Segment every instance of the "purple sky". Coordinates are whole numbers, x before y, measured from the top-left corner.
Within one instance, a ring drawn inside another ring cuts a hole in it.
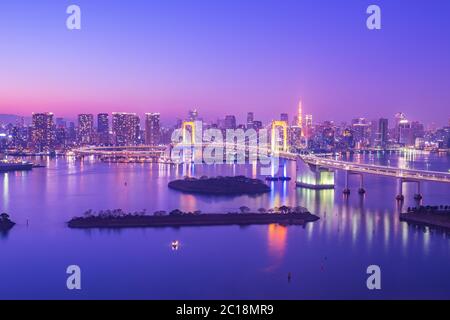
[[[371,1],[359,0],[169,0],[162,1],[76,0],[3,0],[0,4],[0,112],[28,115],[33,111],[52,111],[58,116],[73,117],[80,112],[161,112],[163,121],[184,117],[189,109],[196,108],[205,119],[213,120],[226,114],[236,114],[242,123],[247,111],[254,111],[256,118],[264,121],[279,117],[280,112],[295,114],[299,98],[303,100],[304,112],[313,114],[315,120],[333,120],[342,121],[361,116],[371,119],[383,116],[391,117],[398,111],[405,112],[410,119],[446,124],[450,116],[450,0]],[[82,31],[70,31],[65,28],[66,6],[76,3],[82,8]],[[382,31],[369,31],[366,27],[366,7],[374,3],[382,7]]]

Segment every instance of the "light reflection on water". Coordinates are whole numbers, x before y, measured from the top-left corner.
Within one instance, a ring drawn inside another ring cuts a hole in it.
[[[83,297],[114,298],[313,298],[372,297],[365,289],[365,269],[370,263],[382,266],[384,290],[376,297],[450,297],[450,280],[446,275],[450,265],[450,248],[447,235],[401,223],[398,218],[399,211],[395,199],[397,183],[394,179],[369,176],[365,179],[367,194],[362,197],[357,194],[358,180],[351,180],[352,194],[347,198],[342,195],[344,175],[338,172],[336,189],[315,191],[295,187],[295,162],[281,163],[281,173],[294,178],[289,182],[272,182],[272,192],[258,197],[211,197],[182,194],[167,189],[167,183],[173,179],[188,176],[245,175],[258,178],[260,169],[255,165],[192,165],[172,166],[160,164],[123,164],[99,163],[92,159],[81,161],[71,158],[43,159],[48,168],[24,172],[1,174],[2,200],[0,210],[9,212],[18,225],[0,240],[2,259],[0,270],[3,274],[21,274],[21,280],[11,276],[0,285],[0,297],[33,297],[32,292],[44,291],[44,297],[71,297],[62,289],[60,272],[66,264],[79,263],[91,273]],[[145,209],[149,212],[179,208],[186,211],[221,212],[237,211],[242,204],[254,209],[301,205],[322,218],[318,222],[302,227],[269,226],[118,230],[69,230],[63,225],[66,221],[88,209],[99,210],[121,208],[128,211]],[[448,170],[448,158],[420,155],[407,158],[357,155],[356,160],[380,164],[405,165],[444,171]],[[425,182],[422,187],[425,203],[442,205],[449,201],[449,186]],[[415,185],[405,186],[405,207],[414,205]],[[100,283],[112,281],[119,275],[125,279],[112,289],[105,290]],[[174,256],[167,244],[178,238],[184,245]],[[44,275],[39,280],[25,272],[31,264]],[[294,281],[287,287],[286,274],[292,272]]]

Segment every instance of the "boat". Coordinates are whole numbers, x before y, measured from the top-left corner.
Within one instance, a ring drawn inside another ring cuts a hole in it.
[[[171,247],[172,245],[172,250],[178,250],[179,246],[179,241],[177,240],[173,241],[172,240]]]
[[[283,177],[285,176],[277,178],[281,181],[290,181],[293,179],[290,177]]]
[[[33,166],[33,164],[29,162],[22,161],[18,161],[0,160],[0,172],[20,171],[27,171],[32,170]]]

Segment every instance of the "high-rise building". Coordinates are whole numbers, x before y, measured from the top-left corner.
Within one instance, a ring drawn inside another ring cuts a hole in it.
[[[83,145],[93,144],[94,122],[94,118],[93,114],[79,114],[78,117],[78,142]]]
[[[40,152],[45,151],[51,151],[54,149],[55,133],[55,129],[53,117],[53,113],[47,112],[43,113],[32,113],[32,146],[35,150]]]
[[[109,138],[109,115],[106,113],[101,113],[97,115],[97,127],[98,143],[101,145],[107,145],[110,143]]]
[[[252,112],[248,112],[247,117],[247,129],[251,129],[254,128],[254,113]]]
[[[312,136],[313,126],[313,119],[312,115],[309,114],[305,115],[305,121],[303,126],[303,121],[302,123],[301,132],[302,130],[302,135],[307,136],[305,137],[309,138]],[[299,121],[300,123],[300,120]]]
[[[382,148],[386,148],[388,143],[388,119],[382,118],[381,117],[378,121],[377,134],[376,133],[375,144],[376,146]]]
[[[158,113],[146,113],[145,126],[145,130],[146,138],[145,140],[146,144],[151,145],[157,145],[161,143],[161,135],[160,118],[160,114]]]
[[[371,130],[371,123],[364,118],[360,118],[356,119],[352,119],[352,128],[354,141],[358,148],[366,147],[370,144]]]
[[[415,143],[415,141],[411,124],[408,120],[404,119],[398,122],[398,143],[405,146],[413,146]]]
[[[226,129],[236,129],[236,117],[233,115],[227,115],[225,118],[225,124],[224,122],[225,128]]]
[[[112,128],[114,140],[114,144],[119,146],[134,145],[138,144],[139,132],[139,117],[134,113],[122,113],[116,112],[112,114]]]
[[[312,115],[308,114],[305,117],[305,126],[310,127],[312,127],[313,123],[313,119]]]
[[[397,143],[399,143],[400,137],[400,123],[405,123],[405,121],[408,122],[404,113],[399,112],[395,114],[395,121],[394,134],[394,138]]]
[[[298,107],[297,120],[298,121],[297,126],[299,127],[303,135],[303,113],[302,102],[300,99]]]
[[[286,124],[289,124],[289,115],[286,113],[281,113],[280,118],[280,120],[286,122]]]
[[[193,109],[188,112],[188,121],[194,121],[198,120],[198,113],[197,109]]]

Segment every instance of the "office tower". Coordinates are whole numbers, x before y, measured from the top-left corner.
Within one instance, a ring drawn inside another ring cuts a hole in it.
[[[289,117],[287,113],[281,113],[280,118],[280,120],[286,122],[287,125],[289,125]]]
[[[313,119],[312,115],[308,114],[305,117],[305,126],[308,127],[312,127],[313,123]]]
[[[291,147],[298,148],[302,147],[302,140],[301,129],[299,126],[295,125],[296,126],[291,126],[289,129],[289,144]]]
[[[67,126],[66,120],[64,118],[58,117],[57,119],[56,117],[55,123],[57,128],[63,127],[66,128]]]
[[[94,116],[91,114],[79,114],[78,117],[78,142],[82,145],[86,145],[91,144],[93,143],[94,123]]]
[[[247,117],[247,129],[251,129],[254,128],[254,113],[252,112],[248,112]]]
[[[395,120],[394,135],[394,139],[398,144],[400,141],[400,123],[403,123],[408,122],[404,113],[398,112],[400,113],[395,114]]]
[[[233,115],[227,115],[225,118],[225,124],[224,122],[225,128],[226,129],[236,129],[236,117]]]
[[[160,118],[160,114],[158,113],[146,113],[145,124],[145,131],[146,137],[145,141],[147,145],[157,145],[161,143],[161,137]]]
[[[193,109],[188,112],[188,121],[194,121],[198,120],[198,113],[197,109]]]
[[[32,113],[32,146],[35,150],[39,152],[46,151],[52,151],[54,148],[54,142],[55,138],[53,114],[54,113],[47,112],[43,113]]]
[[[302,106],[302,102],[300,99],[298,107],[297,121],[298,121],[297,125],[301,130],[303,133],[303,113]]]
[[[357,146],[357,148],[361,148],[369,146],[370,142],[371,130],[370,131],[371,125],[370,121],[369,123],[365,118],[359,118],[357,119],[353,119],[352,122],[352,129],[354,137],[354,141]]]
[[[97,115],[97,125],[98,143],[101,145],[107,145],[110,143],[109,138],[109,115],[106,113],[101,113]]]
[[[68,129],[67,138],[68,142],[70,142],[70,144],[74,144],[76,140],[76,130],[74,122],[70,122],[69,125]]]
[[[68,141],[67,140],[67,128],[64,126],[57,126],[55,132],[55,143],[58,148],[62,148],[66,147]]]
[[[263,126],[262,121],[255,121],[257,120],[253,121],[253,128],[258,131],[259,130],[263,128]]]
[[[378,128],[376,137],[375,141],[375,145],[378,147],[383,148],[383,149],[387,147],[388,141],[388,119],[382,118],[381,117],[378,121]]]
[[[134,113],[124,113],[116,112],[112,114],[112,128],[114,140],[114,144],[118,146],[136,145],[138,141],[139,135],[139,120],[138,116]]]
[[[413,146],[414,144],[414,137],[412,127],[410,122],[406,119],[402,119],[397,125],[398,129],[398,143],[405,146]]]

